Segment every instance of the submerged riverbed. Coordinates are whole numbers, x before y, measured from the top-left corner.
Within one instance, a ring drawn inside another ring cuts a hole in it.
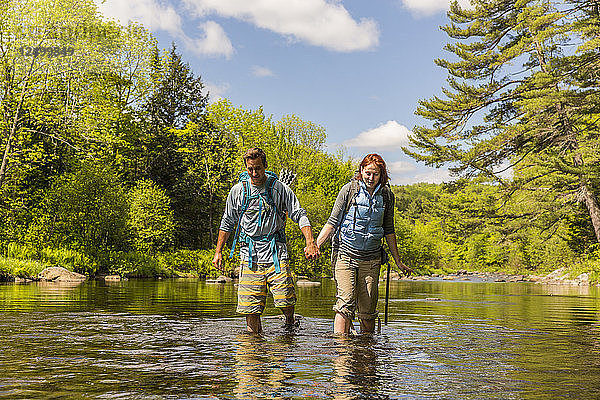
[[[181,279],[156,281],[88,282],[78,285],[45,283],[0,284],[0,398],[250,399],[255,398],[294,399],[512,399],[597,398],[600,379],[600,293],[597,287],[546,286],[529,283],[501,283],[422,281],[397,281],[391,283],[390,322],[379,335],[338,338],[331,336],[334,283],[325,279],[320,287],[299,287],[297,312],[303,316],[299,331],[285,334],[278,312],[269,305],[264,322],[264,336],[251,336],[243,333],[244,320],[235,314],[236,286]],[[384,294],[382,289],[379,309],[382,314]]]

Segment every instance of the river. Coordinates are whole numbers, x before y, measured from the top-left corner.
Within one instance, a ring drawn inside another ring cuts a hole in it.
[[[392,281],[389,324],[378,335],[337,338],[331,335],[334,283],[324,279],[320,287],[299,287],[297,311],[303,318],[297,332],[285,333],[277,310],[269,302],[263,323],[263,336],[244,335],[244,320],[235,314],[236,288],[234,284],[211,284],[198,280],[132,280],[114,283],[92,281],[77,285],[44,283],[0,284],[0,398],[29,399],[117,399],[513,399],[600,398],[600,291],[595,287],[550,286],[528,283],[421,281]],[[383,310],[383,289],[379,306]]]

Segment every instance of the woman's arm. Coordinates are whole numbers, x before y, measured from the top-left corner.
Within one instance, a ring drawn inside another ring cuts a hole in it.
[[[400,260],[395,233],[391,233],[386,235],[385,234],[385,238],[393,258],[397,267],[401,270],[404,275],[409,276],[414,272],[411,268],[407,266]]]
[[[317,239],[316,243],[318,248],[320,248],[322,244],[328,240],[334,232],[335,228],[334,226],[328,223],[326,223],[323,227],[318,236]]]
[[[341,221],[344,216],[345,208],[349,193],[350,187],[350,182],[342,187],[336,198],[332,211],[328,220],[323,227],[317,238],[317,247],[319,247],[331,237],[334,232],[336,228],[342,221]]]

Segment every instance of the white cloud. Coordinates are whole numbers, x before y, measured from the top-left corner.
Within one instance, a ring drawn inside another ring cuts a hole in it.
[[[438,184],[444,182],[448,182],[453,180],[457,178],[451,177],[448,169],[441,169],[427,168],[426,172],[424,172],[413,174],[409,174],[405,173],[401,176],[397,176],[395,175],[392,177],[391,184],[398,185],[405,185],[424,182],[425,183],[434,183]]]
[[[160,4],[155,0],[105,0],[95,0],[99,10],[106,17],[117,20],[122,24],[127,24],[130,20],[140,23],[152,31],[162,30],[167,32],[172,36],[182,41],[186,49],[202,55],[213,56],[224,56],[228,58],[233,54],[233,45],[220,25],[213,21],[205,22],[200,26],[204,33],[203,38],[190,38],[182,29],[182,19],[173,7]]]
[[[505,160],[504,162],[495,169],[494,173],[501,177],[502,179],[506,179],[508,180],[513,179],[514,175],[514,169],[511,165],[510,161]]]
[[[387,163],[387,168],[392,176],[397,176],[412,171],[416,170],[416,165],[414,162],[400,161],[393,162]]]
[[[355,138],[345,141],[344,144],[349,147],[354,147],[380,149],[388,150],[408,145],[409,141],[408,136],[412,133],[409,129],[395,121],[389,121],[375,128],[361,133]]]
[[[176,36],[181,33],[181,18],[172,6],[164,6],[159,4],[154,0],[130,0],[126,1],[118,0],[107,0],[103,2],[100,0],[95,0],[100,12],[107,17],[118,20],[123,24],[127,24],[130,20],[142,23],[145,27],[151,30],[164,30]]]
[[[445,11],[449,9],[452,0],[400,0],[405,7],[414,12],[420,14],[430,15],[441,11]],[[470,7],[470,0],[459,0],[458,3],[463,7]]]
[[[225,17],[230,17],[249,22],[257,26],[316,46],[320,46],[334,51],[347,52],[371,49],[378,45],[379,37],[379,31],[376,23],[373,19],[363,18],[357,22],[348,12],[339,1],[317,0],[184,0],[184,2],[201,16],[213,13]]]
[[[228,83],[220,84],[209,82],[205,82],[204,85],[205,90],[209,93],[209,102],[214,103],[224,98],[225,93],[229,92],[230,86]]]
[[[234,53],[233,46],[227,35],[221,26],[217,23],[213,21],[208,21],[201,24],[200,26],[204,33],[203,37],[199,39],[190,39],[184,40],[188,49],[202,55],[205,55],[213,57],[224,56],[229,59]]]
[[[274,76],[274,73],[269,69],[265,67],[255,65],[255,66],[252,67],[252,74],[257,77],[270,77]]]

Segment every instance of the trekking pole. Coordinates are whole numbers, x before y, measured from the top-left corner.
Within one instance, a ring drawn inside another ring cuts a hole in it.
[[[388,313],[389,299],[390,283],[391,267],[391,263],[387,263],[388,268],[387,269],[386,290],[385,302],[384,311],[384,323],[387,327],[388,321]]]

